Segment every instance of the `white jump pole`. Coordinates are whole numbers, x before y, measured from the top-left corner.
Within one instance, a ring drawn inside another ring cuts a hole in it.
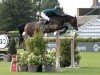
[[[59,35],[59,31],[57,31],[56,36],[56,70],[59,70],[60,68],[60,42]],[[55,35],[55,34],[54,33],[54,35]]]
[[[75,42],[77,35],[74,31],[73,33],[73,36],[71,40],[71,67],[74,68],[75,66],[75,61],[74,52],[75,46]]]

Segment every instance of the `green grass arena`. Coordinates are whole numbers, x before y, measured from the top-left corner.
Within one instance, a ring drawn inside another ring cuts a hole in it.
[[[64,71],[58,72],[10,72],[10,62],[2,62],[1,60],[0,65],[0,75],[52,75],[50,74],[55,75],[100,75],[100,52],[81,52],[80,55],[81,55],[80,68],[68,69],[70,68],[65,68]]]

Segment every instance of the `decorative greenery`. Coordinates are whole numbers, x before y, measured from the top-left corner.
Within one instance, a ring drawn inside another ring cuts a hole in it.
[[[78,54],[75,55],[75,59],[76,61],[80,61],[81,57],[79,52]]]
[[[77,38],[77,42],[100,42],[100,38]],[[56,40],[54,39],[49,38],[45,39],[49,42],[49,41],[52,42],[50,41],[54,42]],[[65,37],[67,38],[62,39],[64,38],[58,38],[61,40],[65,40],[66,39],[70,40],[72,38],[69,38]]]
[[[67,63],[66,64],[66,66],[70,66],[71,62],[71,39],[64,39],[62,40],[61,41],[61,62]],[[75,57],[75,61],[78,60],[76,61],[80,60],[81,57],[80,57],[79,53],[80,52],[75,49],[74,52]]]
[[[33,37],[28,38],[25,42],[27,50],[27,51],[31,53],[31,52],[35,54],[36,55],[43,55],[44,54],[46,49],[45,48],[47,42],[43,39],[43,35],[42,32],[39,32],[33,35],[35,36]]]
[[[37,56],[32,53],[30,55],[29,53],[27,60],[29,65],[40,65],[42,63],[42,59],[41,55]]]
[[[56,56],[56,51],[52,50],[51,51],[47,51],[47,55],[46,53],[44,60],[44,64],[49,64],[54,65],[55,64]]]
[[[7,53],[13,55],[17,53],[16,44],[15,40],[16,39],[12,38],[9,44],[8,50]]]
[[[17,59],[18,65],[27,65],[28,63],[27,58],[29,54],[28,52],[24,52],[24,53],[17,54]]]
[[[95,38],[97,39],[93,38],[78,38],[77,41],[80,42],[100,42],[100,38]]]

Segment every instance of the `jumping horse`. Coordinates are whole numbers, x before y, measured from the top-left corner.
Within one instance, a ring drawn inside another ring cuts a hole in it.
[[[49,33],[53,32],[58,31],[61,33],[65,33],[67,31],[68,27],[68,25],[64,23],[66,23],[66,22],[70,23],[71,26],[76,30],[78,30],[77,23],[77,19],[75,15],[75,17],[68,15],[66,15],[64,16],[50,17],[51,21],[49,24],[45,24],[44,26],[44,20],[40,20],[35,22],[31,22],[27,23],[24,27],[24,31],[20,32],[22,30],[19,30],[20,33],[24,32],[26,34],[31,37],[32,37],[35,29],[35,27],[39,26],[40,28],[43,32],[44,33]],[[22,39],[22,34],[20,34],[20,39]],[[20,29],[20,25],[19,28],[17,29]]]

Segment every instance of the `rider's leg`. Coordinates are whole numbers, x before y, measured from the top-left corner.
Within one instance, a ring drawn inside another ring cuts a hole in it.
[[[43,27],[44,29],[44,25],[49,23],[49,19],[50,20],[48,16],[44,14],[46,13],[42,12],[41,13],[41,17],[47,21],[44,21]]]
[[[46,13],[41,12],[41,14],[42,18],[43,18],[48,21],[50,20],[48,16],[46,15],[44,14]]]

